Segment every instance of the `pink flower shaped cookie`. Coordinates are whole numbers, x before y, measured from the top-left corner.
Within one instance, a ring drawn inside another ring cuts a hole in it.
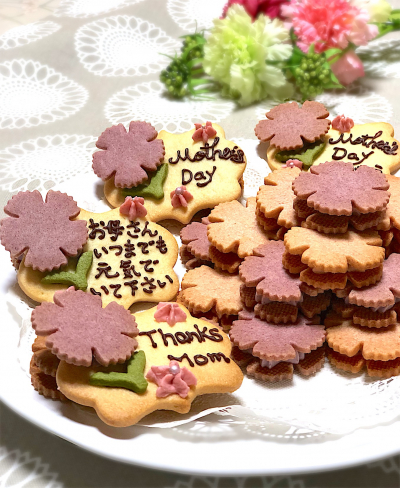
[[[192,136],[193,141],[196,142],[202,141],[204,143],[208,142],[208,139],[216,136],[217,132],[212,126],[212,123],[208,120],[205,125],[206,126],[203,126],[199,123],[195,123],[195,127],[196,129]]]
[[[129,132],[126,131],[125,127],[121,124],[108,128],[102,133],[95,146],[105,151],[98,151],[93,154],[93,169],[96,175],[105,181],[114,176],[114,185],[119,188],[126,188],[135,187],[147,180],[148,176],[147,172],[155,171],[159,165],[160,166],[164,159],[165,150],[163,141],[160,139],[156,139],[158,133],[151,125],[145,122],[133,121],[129,123]]]
[[[293,182],[293,191],[297,197],[303,200],[307,199],[307,205],[317,211],[331,215],[344,215],[351,216],[355,210],[364,213],[377,212],[385,209],[389,202],[389,184],[384,174],[364,164],[355,171],[352,163],[347,163],[340,161],[331,161],[310,168],[309,172],[300,174]]]
[[[85,220],[71,220],[79,215],[80,210],[73,198],[66,194],[50,190],[43,201],[41,194],[36,190],[32,192],[20,192],[11,199],[4,208],[5,213],[11,217],[1,220],[1,242],[13,259],[19,257],[22,253],[26,253],[24,265],[40,271],[50,271],[67,263],[68,257],[77,255],[87,241],[88,233]]]
[[[186,367],[180,368],[178,361],[171,361],[169,366],[152,366],[146,376],[147,379],[157,384],[156,397],[159,398],[163,398],[173,394],[177,394],[182,398],[186,398],[190,389],[190,386],[197,386],[197,379]]]
[[[178,322],[182,322],[186,321],[187,316],[185,312],[181,309],[177,303],[164,302],[160,302],[157,306],[157,311],[155,312],[154,317],[157,322],[167,322],[171,326],[175,325]]]
[[[327,118],[329,113],[321,103],[313,101],[305,101],[301,108],[296,102],[290,102],[278,105],[266,113],[267,120],[260,121],[255,128],[255,135],[263,142],[270,141],[270,144],[282,151],[302,148],[305,141],[311,143],[323,137],[329,131],[330,122]]]
[[[103,309],[101,298],[81,291],[76,291],[71,287],[65,291],[56,292],[54,296],[54,303],[44,302],[33,311],[31,318],[32,326],[38,335],[47,335],[46,346],[60,359],[74,365],[89,367],[94,359],[103,366],[124,362],[131,357],[137,346],[137,341],[133,338],[139,334],[133,315],[115,302],[110,303]]]
[[[187,207],[188,202],[190,202],[193,198],[192,194],[188,191],[186,190],[186,186],[180,186],[170,193],[171,201],[171,203],[174,208],[183,207]]]
[[[140,197],[133,197],[127,196],[124,203],[120,206],[120,214],[128,217],[130,221],[134,221],[138,218],[143,218],[147,215],[147,211],[144,205],[144,198]]]

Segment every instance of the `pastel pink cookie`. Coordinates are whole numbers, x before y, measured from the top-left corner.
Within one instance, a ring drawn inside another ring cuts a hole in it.
[[[87,241],[88,233],[85,220],[70,220],[79,215],[80,210],[73,198],[64,193],[49,190],[44,202],[41,195],[37,190],[31,192],[20,192],[11,199],[4,208],[5,213],[11,217],[1,220],[1,242],[13,259],[26,252],[24,265],[43,272],[60,267],[68,262],[68,257],[77,255]]]
[[[33,311],[31,318],[32,326],[38,335],[47,336],[46,345],[59,359],[75,365],[89,367],[94,359],[103,366],[124,362],[131,357],[137,346],[137,342],[134,338],[139,332],[133,315],[122,306],[113,301],[104,308],[100,297],[80,291],[75,291],[71,286],[68,290],[54,293],[54,303],[44,302]]]
[[[114,176],[114,185],[119,188],[128,188],[135,187],[147,180],[148,176],[147,172],[155,171],[164,159],[165,150],[163,141],[160,139],[156,139],[158,133],[149,123],[137,121],[132,121],[129,125],[129,132],[126,131],[125,127],[121,124],[108,128],[102,133],[95,146],[105,151],[99,151],[93,154],[93,169],[96,175],[105,181]]]
[[[154,315],[155,320],[158,322],[167,322],[171,326],[175,325],[178,322],[182,322],[186,321],[187,315],[180,307],[177,303],[165,302],[160,302],[157,306],[157,310]]]
[[[190,386],[197,386],[197,379],[186,367],[180,368],[178,361],[171,361],[169,366],[152,366],[146,376],[149,381],[156,383],[158,387],[156,393],[156,398],[163,398],[173,394],[177,394],[182,398],[186,398],[190,389]]]
[[[134,221],[138,218],[143,218],[147,215],[147,211],[144,205],[144,198],[140,197],[133,197],[127,196],[124,202],[120,208],[120,214],[128,217],[130,221]]]

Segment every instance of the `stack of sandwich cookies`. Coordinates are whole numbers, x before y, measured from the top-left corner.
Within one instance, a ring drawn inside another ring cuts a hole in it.
[[[309,172],[300,174],[293,182],[293,190],[296,197],[295,206],[300,215],[305,219],[301,226],[329,234],[345,233],[350,226],[359,231],[370,229],[385,231],[390,230],[390,219],[386,211],[390,195],[388,191],[389,185],[385,175],[368,166],[361,166],[355,170],[353,164],[337,161],[333,161],[311,167]]]
[[[210,320],[220,323],[224,330],[229,330],[233,320],[235,320],[240,312],[243,308],[243,304],[240,298],[240,291],[241,281],[238,274],[232,274],[205,266],[200,267],[189,271],[183,277],[181,285],[181,290],[178,295],[177,302],[183,304],[190,312],[193,316]]]
[[[257,195],[256,206],[256,215],[258,223],[268,232],[275,232],[278,239],[282,239],[287,229],[301,225],[302,218],[296,212],[294,208],[294,202],[295,196],[292,189],[293,181],[298,177],[301,172],[299,168],[283,168],[273,172],[266,176],[264,180],[264,185],[260,187]]]
[[[242,281],[241,292],[242,301],[249,308],[254,308],[255,315],[272,323],[295,323],[298,317],[299,309],[306,317],[311,318],[327,309],[330,303],[330,294],[310,287],[302,289],[302,284],[298,274],[294,274],[286,270],[282,264],[282,258],[285,252],[285,247],[283,241],[271,241],[255,249],[252,256],[245,258],[239,269],[239,274]],[[306,293],[311,291],[311,295]]]
[[[300,316],[294,324],[275,324],[259,319],[252,311],[243,311],[239,313],[239,320],[234,322],[230,331],[230,338],[235,346],[232,351],[232,358],[244,367],[249,375],[264,381],[273,382],[292,379],[294,370],[308,377],[321,369],[324,363],[325,355],[324,351],[325,331],[323,325],[316,325],[315,322]]]

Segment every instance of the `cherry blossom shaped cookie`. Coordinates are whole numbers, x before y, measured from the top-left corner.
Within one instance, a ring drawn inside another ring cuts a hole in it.
[[[95,145],[104,151],[99,151],[93,154],[93,169],[96,175],[105,181],[112,179],[114,185],[119,188],[127,188],[139,185],[148,179],[148,173],[156,170],[159,165],[163,163],[165,151],[163,141],[157,138],[157,132],[149,123],[137,121],[131,121],[128,132],[122,124],[106,129],[101,135]]]
[[[224,131],[218,124],[207,125],[204,133],[202,128],[196,128],[180,134],[173,134],[161,130],[156,139],[164,143],[165,149],[164,164],[149,175],[150,180],[140,185],[131,185],[123,188],[115,183],[112,177],[107,180],[104,187],[105,197],[112,207],[118,207],[123,204],[126,196],[139,196],[144,197],[149,220],[156,222],[165,219],[173,219],[185,224],[189,223],[196,212],[203,209],[212,208],[221,203],[237,199],[241,196],[242,192],[241,180],[246,166],[246,157],[238,145],[226,139]],[[157,186],[157,191],[150,192],[151,187]],[[207,135],[208,139],[205,143],[202,135]]]
[[[295,359],[298,352],[307,354],[321,346],[325,341],[325,333],[324,326],[320,325],[315,325],[308,319],[301,316],[295,324],[289,325],[283,325],[271,324],[256,317],[253,312],[244,311],[239,314],[239,320],[233,322],[230,332],[230,337],[233,343],[242,350],[251,350],[252,355],[267,361],[283,361],[291,359]]]
[[[301,261],[309,267],[316,273],[345,273],[348,271],[364,271],[380,266],[384,260],[385,252],[382,246],[382,241],[377,231],[369,231],[360,232],[348,231],[344,234],[326,235],[310,229],[299,227],[294,227],[285,234],[284,241],[286,249],[291,255],[301,255]]]
[[[392,126],[385,122],[354,125],[347,133],[332,127],[322,138],[321,141],[313,144],[306,151],[309,165],[315,166],[331,160],[351,163],[357,169],[360,165],[372,167],[385,174],[395,173],[400,167],[399,141],[394,138],[394,130]],[[267,161],[272,170],[282,167],[282,155],[276,147],[270,145],[267,151]],[[304,159],[305,148],[284,153],[294,159],[299,158]]]
[[[83,268],[86,275],[84,281],[86,286],[80,288],[87,292],[101,297],[104,305],[114,301],[128,309],[135,302],[164,302],[173,300],[179,290],[179,280],[173,269],[178,256],[178,244],[173,235],[163,227],[148,220],[146,216],[141,218],[136,212],[137,218],[131,222],[129,215],[132,205],[128,208],[124,210],[116,209],[102,213],[95,213],[81,210],[78,218],[81,225],[88,229],[89,235],[81,256],[70,258],[66,267],[61,269],[66,273],[47,274],[28,267],[22,262],[18,270],[18,282],[22,290],[36,302],[52,301],[54,293],[78,282],[76,278]],[[92,257],[87,266],[80,266],[89,253]],[[64,280],[56,281],[60,275],[65,278],[69,274],[72,279],[69,283]]]
[[[303,200],[307,200],[307,205],[324,214],[341,216],[342,215],[351,216],[355,211],[363,214],[381,211],[387,207],[390,195],[388,191],[389,185],[385,175],[368,166],[362,166],[356,171],[351,163],[332,161],[310,168],[309,172],[300,174],[293,182],[293,190],[296,196]]]
[[[329,131],[330,122],[327,118],[330,114],[321,103],[313,101],[305,101],[301,108],[296,102],[290,102],[278,105],[266,113],[267,120],[260,121],[255,128],[255,135],[263,142],[270,141],[271,146],[275,147],[281,151],[301,148],[305,142],[313,143],[324,136]]]
[[[254,249],[260,245],[269,241],[269,235],[258,225],[255,213],[256,205],[255,198],[248,198],[246,208],[237,201],[233,201],[221,204],[212,210],[208,218],[210,223],[207,228],[207,233],[209,241],[222,253],[236,253],[241,258],[251,255]]]
[[[248,287],[256,286],[256,291],[258,295],[271,301],[286,302],[300,302],[302,298],[302,293],[300,289],[301,282],[298,277],[289,273],[282,265],[282,257],[285,251],[285,247],[283,241],[271,241],[262,245],[255,249],[252,256],[246,257],[239,269],[239,275],[244,284]]]
[[[37,334],[46,336],[46,347],[61,360],[80,366],[91,366],[93,359],[103,366],[124,362],[130,357],[137,346],[135,337],[138,333],[134,317],[120,305],[112,302],[103,308],[101,298],[72,288],[54,294],[54,303],[43,303],[32,312],[31,323]]]
[[[393,307],[400,299],[400,254],[391,254],[383,263],[383,269],[381,281],[367,287],[359,289],[353,289],[350,293],[347,300],[349,304],[370,308],[377,309],[381,307]]]
[[[376,328],[362,327],[358,325],[354,325],[351,319],[347,320],[343,319],[340,324],[327,328],[327,335],[326,339],[329,346],[335,351],[348,357],[352,357],[360,353],[365,360],[383,361],[389,361],[400,357],[400,324],[396,323],[383,328]]]
[[[180,236],[182,243],[180,250],[181,257],[187,269],[191,269],[200,265],[209,263],[211,265],[211,261],[210,250],[211,244],[208,239],[207,232],[207,226],[209,222],[207,217],[200,222],[193,222],[182,228],[180,232]]]
[[[301,172],[299,168],[282,168],[267,175],[264,180],[264,186],[261,186],[257,194],[256,205],[257,209],[265,218],[274,220],[279,227],[289,228],[300,225],[301,219],[298,217],[294,208],[294,202],[295,196],[292,189],[293,181],[298,177]]]
[[[24,265],[42,272],[52,270],[66,264],[70,256],[76,256],[86,243],[88,235],[85,223],[77,220],[80,210],[73,198],[66,194],[50,190],[43,201],[41,194],[36,190],[32,192],[21,192],[10,199],[3,211],[10,216],[2,220],[0,232],[1,242],[6,250],[10,252],[12,261],[24,255]]]
[[[240,291],[241,281],[238,275],[232,275],[228,273],[213,269],[206,266],[201,267],[188,271],[183,277],[181,285],[182,289],[179,295],[180,301],[192,312],[208,312],[213,309],[219,318],[225,315],[236,315],[244,308],[240,298]]]
[[[138,393],[122,387],[95,386],[90,383],[92,375],[99,371],[106,372],[121,371],[122,365],[101,368],[94,364],[90,367],[75,366],[62,361],[57,371],[57,382],[60,389],[66,397],[79,404],[92,407],[104,422],[115,427],[124,427],[134,424],[147,415],[157,410],[170,410],[180,413],[187,413],[196,397],[204,394],[229,393],[239,388],[244,377],[240,369],[230,357],[232,346],[228,337],[214,324],[193,317],[184,306],[178,305],[187,320],[178,322],[172,327],[166,322],[158,322],[155,317],[157,307],[135,314],[138,330],[138,351],[145,355],[144,375],[148,381],[147,387],[144,392]]]

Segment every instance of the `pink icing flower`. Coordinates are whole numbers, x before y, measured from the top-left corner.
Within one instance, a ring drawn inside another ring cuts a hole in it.
[[[175,208],[182,206],[183,207],[187,207],[188,202],[192,200],[194,198],[193,197],[190,192],[186,190],[186,186],[180,186],[170,193],[171,201],[172,206]]]
[[[350,118],[343,115],[339,115],[334,119],[332,121],[332,128],[337,130],[341,132],[341,133],[346,132],[350,132],[351,129],[354,125],[354,121]]]
[[[342,85],[348,85],[360,77],[363,77],[365,73],[361,59],[356,55],[354,51],[347,51],[344,55],[339,58],[336,62],[332,64],[331,69]]]
[[[295,159],[290,159],[286,161],[286,163],[281,167],[284,168],[293,168],[298,167],[296,168],[302,169],[303,165],[302,161]]]
[[[206,143],[210,137],[215,137],[217,133],[217,131],[212,127],[212,123],[209,121],[207,121],[205,126],[203,126],[199,123],[195,123],[195,127],[196,129],[192,136],[193,141],[197,142],[202,141]]]
[[[378,30],[376,26],[368,24],[370,14],[365,10],[360,9],[346,0],[291,0],[290,4],[282,5],[281,12],[284,17],[291,21],[296,35],[298,39],[297,44],[304,52],[308,52],[309,47],[314,44],[316,53],[320,53],[332,48],[345,49],[350,42],[356,45],[364,45],[378,34]]]
[[[146,376],[149,381],[156,383],[158,387],[156,393],[156,398],[163,398],[176,393],[182,398],[186,398],[190,389],[190,386],[197,386],[197,379],[186,367],[180,368],[178,361],[171,361],[169,366],[152,366]]]
[[[182,322],[186,321],[187,316],[185,312],[181,309],[177,303],[164,302],[160,302],[157,306],[157,311],[155,312],[154,317],[157,322],[167,322],[171,326],[175,325],[178,322]]]
[[[273,19],[277,17],[281,18],[280,13],[280,9],[282,4],[287,3],[288,0],[228,0],[227,4],[224,6],[222,18],[225,18],[228,10],[231,5],[236,4],[243,5],[246,11],[252,18],[254,21],[258,15],[263,14]]]
[[[134,197],[126,196],[124,203],[120,207],[120,214],[128,217],[130,221],[134,221],[138,218],[142,218],[147,215],[147,211],[144,205],[144,198],[140,197]]]

